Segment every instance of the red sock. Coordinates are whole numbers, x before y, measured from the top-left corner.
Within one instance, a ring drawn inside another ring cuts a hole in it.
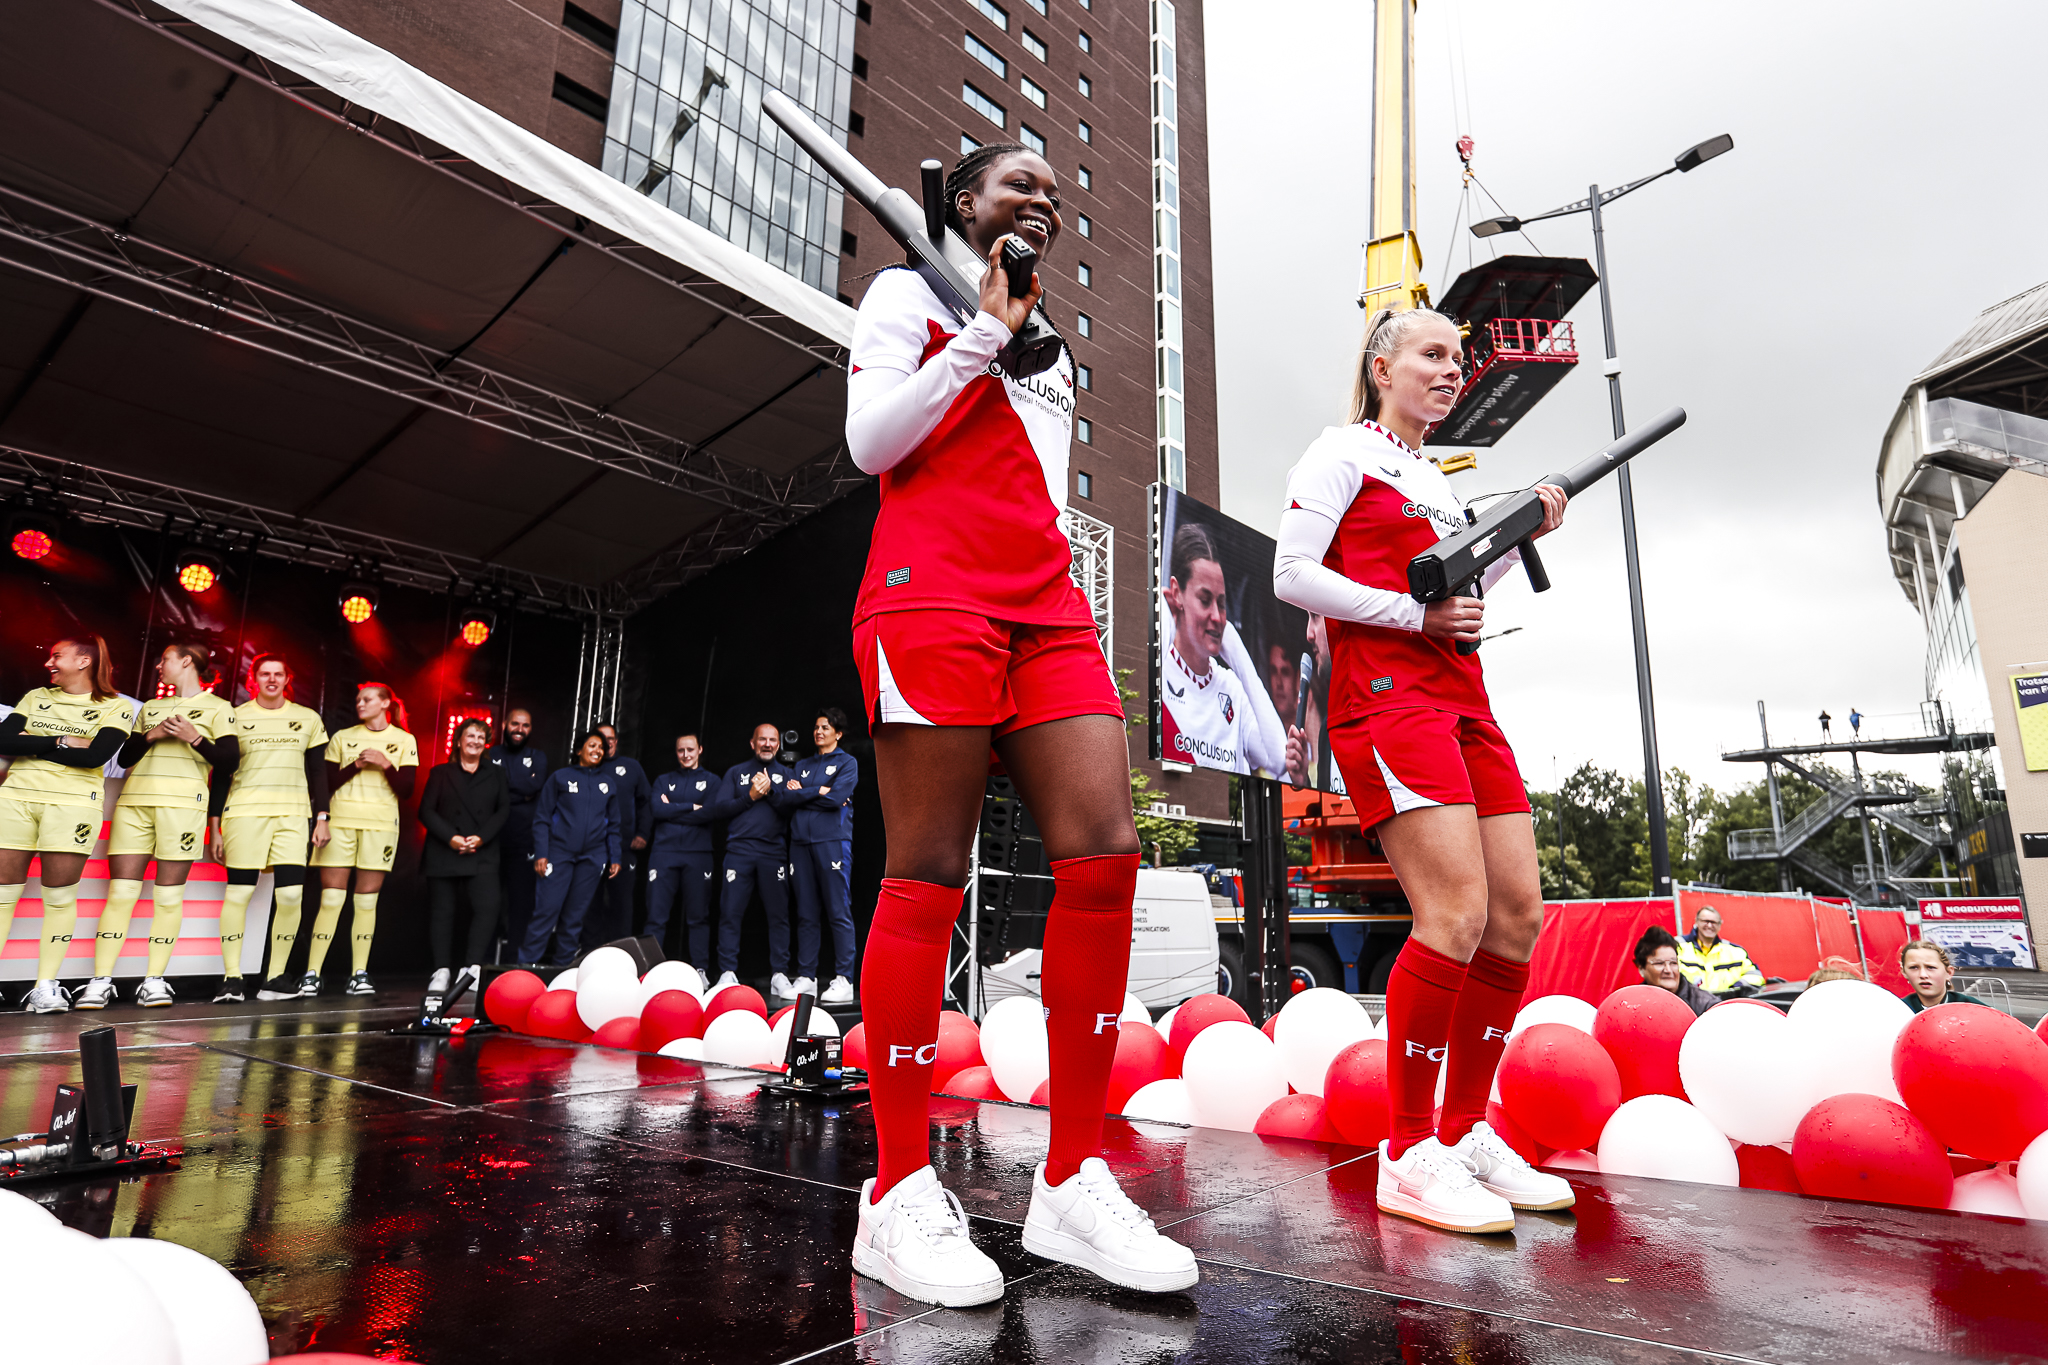
[[[1136,853],[1060,860],[1051,864],[1056,885],[1045,931],[1041,982],[1049,1035],[1051,1131],[1046,1180],[1056,1186],[1076,1174],[1082,1160],[1100,1155],[1107,1087],[1116,1052],[1130,957],[1133,901],[1139,857]]]
[[[1476,1122],[1483,1121],[1493,1078],[1528,981],[1530,964],[1513,962],[1480,949],[1468,966],[1465,982],[1459,992],[1450,1025],[1446,1088],[1437,1129],[1439,1139],[1448,1146],[1462,1139]]]
[[[1389,1155],[1398,1158],[1412,1145],[1432,1135],[1436,1080],[1445,1057],[1452,1020],[1468,967],[1432,949],[1411,935],[1401,949],[1388,983],[1387,1012],[1389,1107]]]
[[[928,1107],[950,935],[962,907],[964,891],[958,888],[902,879],[883,879],[864,954],[861,978],[871,1107],[878,1147],[878,1171],[873,1197],[877,1202],[898,1182],[930,1163]]]

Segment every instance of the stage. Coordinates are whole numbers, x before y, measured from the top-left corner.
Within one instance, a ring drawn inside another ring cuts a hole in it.
[[[934,1100],[935,1162],[1011,1281],[1003,1304],[970,1311],[932,1310],[851,1275],[848,1260],[860,1180],[871,1170],[872,1133],[864,1106],[811,1108],[755,1095],[761,1074],[508,1036],[453,1043],[389,1035],[418,986],[374,999],[0,1017],[0,1123],[9,1133],[42,1127],[54,1085],[77,1076],[76,1032],[106,1022],[120,1028],[124,1079],[140,1084],[134,1136],[185,1144],[180,1168],[121,1184],[19,1187],[89,1232],[176,1240],[230,1265],[262,1307],[275,1353],[332,1349],[421,1362],[690,1361],[1094,1362],[2026,1360],[2048,1358],[2048,1224],[1575,1173],[1580,1203],[1572,1215],[1521,1215],[1513,1238],[1465,1239],[1379,1216],[1373,1204],[1374,1159],[1356,1149],[1112,1119],[1107,1157],[1131,1194],[1203,1260],[1203,1282],[1187,1295],[1132,1295],[1024,1253],[1018,1235],[1047,1122],[1043,1110],[993,1103]]]

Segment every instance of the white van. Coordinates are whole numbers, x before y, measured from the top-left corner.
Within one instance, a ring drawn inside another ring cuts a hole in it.
[[[1215,915],[1206,881],[1200,872],[1184,869],[1140,869],[1133,908],[1132,946],[1127,988],[1154,1012],[1172,1007],[1194,995],[1218,990],[1218,941]],[[1041,951],[1035,948],[1018,952],[1000,964],[983,969],[983,1006],[1016,994],[1040,995]]]

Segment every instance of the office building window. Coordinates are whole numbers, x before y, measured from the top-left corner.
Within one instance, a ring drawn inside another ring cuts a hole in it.
[[[1043,16],[1048,13],[1046,0],[1026,0],[1026,3]]]
[[[1078,124],[1078,136],[1083,143],[1092,143],[1092,128],[1087,122],[1083,121]]]
[[[1004,9],[988,0],[971,0],[975,7],[988,19],[1007,33],[1009,16]]]
[[[1078,263],[1077,268],[1077,275],[1078,281],[1083,287],[1092,288],[1092,267],[1086,263]]]
[[[1075,222],[1078,233],[1084,238],[1092,238],[1092,221],[1089,216],[1085,215],[1077,215]]]
[[[574,3],[567,3],[565,7],[562,23],[565,28],[609,53],[616,53],[619,30]]]
[[[1046,107],[1047,101],[1047,93],[1042,87],[1027,77],[1021,77],[1020,82],[1021,90],[1025,97],[1042,109]]]
[[[1092,367],[1081,365],[1076,367],[1076,384],[1079,389],[1092,392]]]
[[[1085,53],[1092,53],[1092,39],[1086,30],[1078,31],[1077,38],[1079,49]]]
[[[971,33],[964,35],[964,45],[967,53],[1001,78],[1008,78],[1007,60],[976,38]]]
[[[868,74],[868,66],[866,57],[856,54],[852,60],[852,71],[855,78],[866,81]]]
[[[1077,472],[1077,490],[1080,497],[1091,500],[1093,496],[1093,476],[1086,472]]]
[[[1085,313],[1077,314],[1077,333],[1084,338],[1092,338],[1092,318]]]
[[[1020,141],[1028,148],[1042,157],[1047,154],[1047,145],[1043,136],[1026,124],[1020,123]]]
[[[1084,164],[1077,167],[1077,178],[1080,188],[1087,190],[1092,190],[1092,172],[1089,167]]]
[[[857,112],[850,111],[847,118],[848,131],[851,136],[864,137],[865,129],[864,116]]]
[[[1020,36],[1020,40],[1027,51],[1040,62],[1048,62],[1048,49],[1046,44],[1036,35],[1027,29],[1022,29]]]
[[[972,108],[999,127],[1006,126],[1007,113],[1004,108],[990,99],[970,83],[963,83],[963,100]]]
[[[1082,444],[1092,444],[1092,420],[1085,418],[1076,418],[1076,437]]]
[[[982,144],[962,133],[960,140],[960,155],[965,156],[979,149]]]
[[[553,88],[553,98],[601,122],[607,119],[609,103],[608,99],[560,73],[555,74]]]
[[[1083,97],[1092,99],[1092,80],[1084,74],[1077,77],[1077,85],[1079,92]]]

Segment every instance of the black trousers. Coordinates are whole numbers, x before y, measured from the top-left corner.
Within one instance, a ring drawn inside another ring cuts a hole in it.
[[[641,879],[638,869],[646,854],[628,848],[623,851],[619,874],[602,882],[584,923],[579,946],[585,953],[598,946],[633,935],[633,905],[635,886]]]
[[[500,835],[501,869],[504,897],[504,935],[508,948],[516,959],[534,913],[537,879],[533,866],[532,829],[534,806],[514,807]]]
[[[787,974],[790,964],[789,864],[780,858],[735,856],[728,852],[725,861],[725,880],[721,889],[717,963],[720,972],[737,972],[743,920],[757,885],[767,918],[771,972]]]
[[[480,963],[488,960],[500,917],[499,869],[494,860],[479,860],[473,874],[466,877],[428,877],[429,936],[433,965],[437,969]],[[465,951],[459,963],[453,953],[458,896],[465,887],[470,911],[470,922]]]
[[[663,943],[664,952],[671,913],[678,896],[681,900],[685,925],[683,959],[702,970],[710,971],[711,894],[716,861],[711,853],[667,855],[675,861],[649,868],[647,879],[648,910],[644,934]]]

